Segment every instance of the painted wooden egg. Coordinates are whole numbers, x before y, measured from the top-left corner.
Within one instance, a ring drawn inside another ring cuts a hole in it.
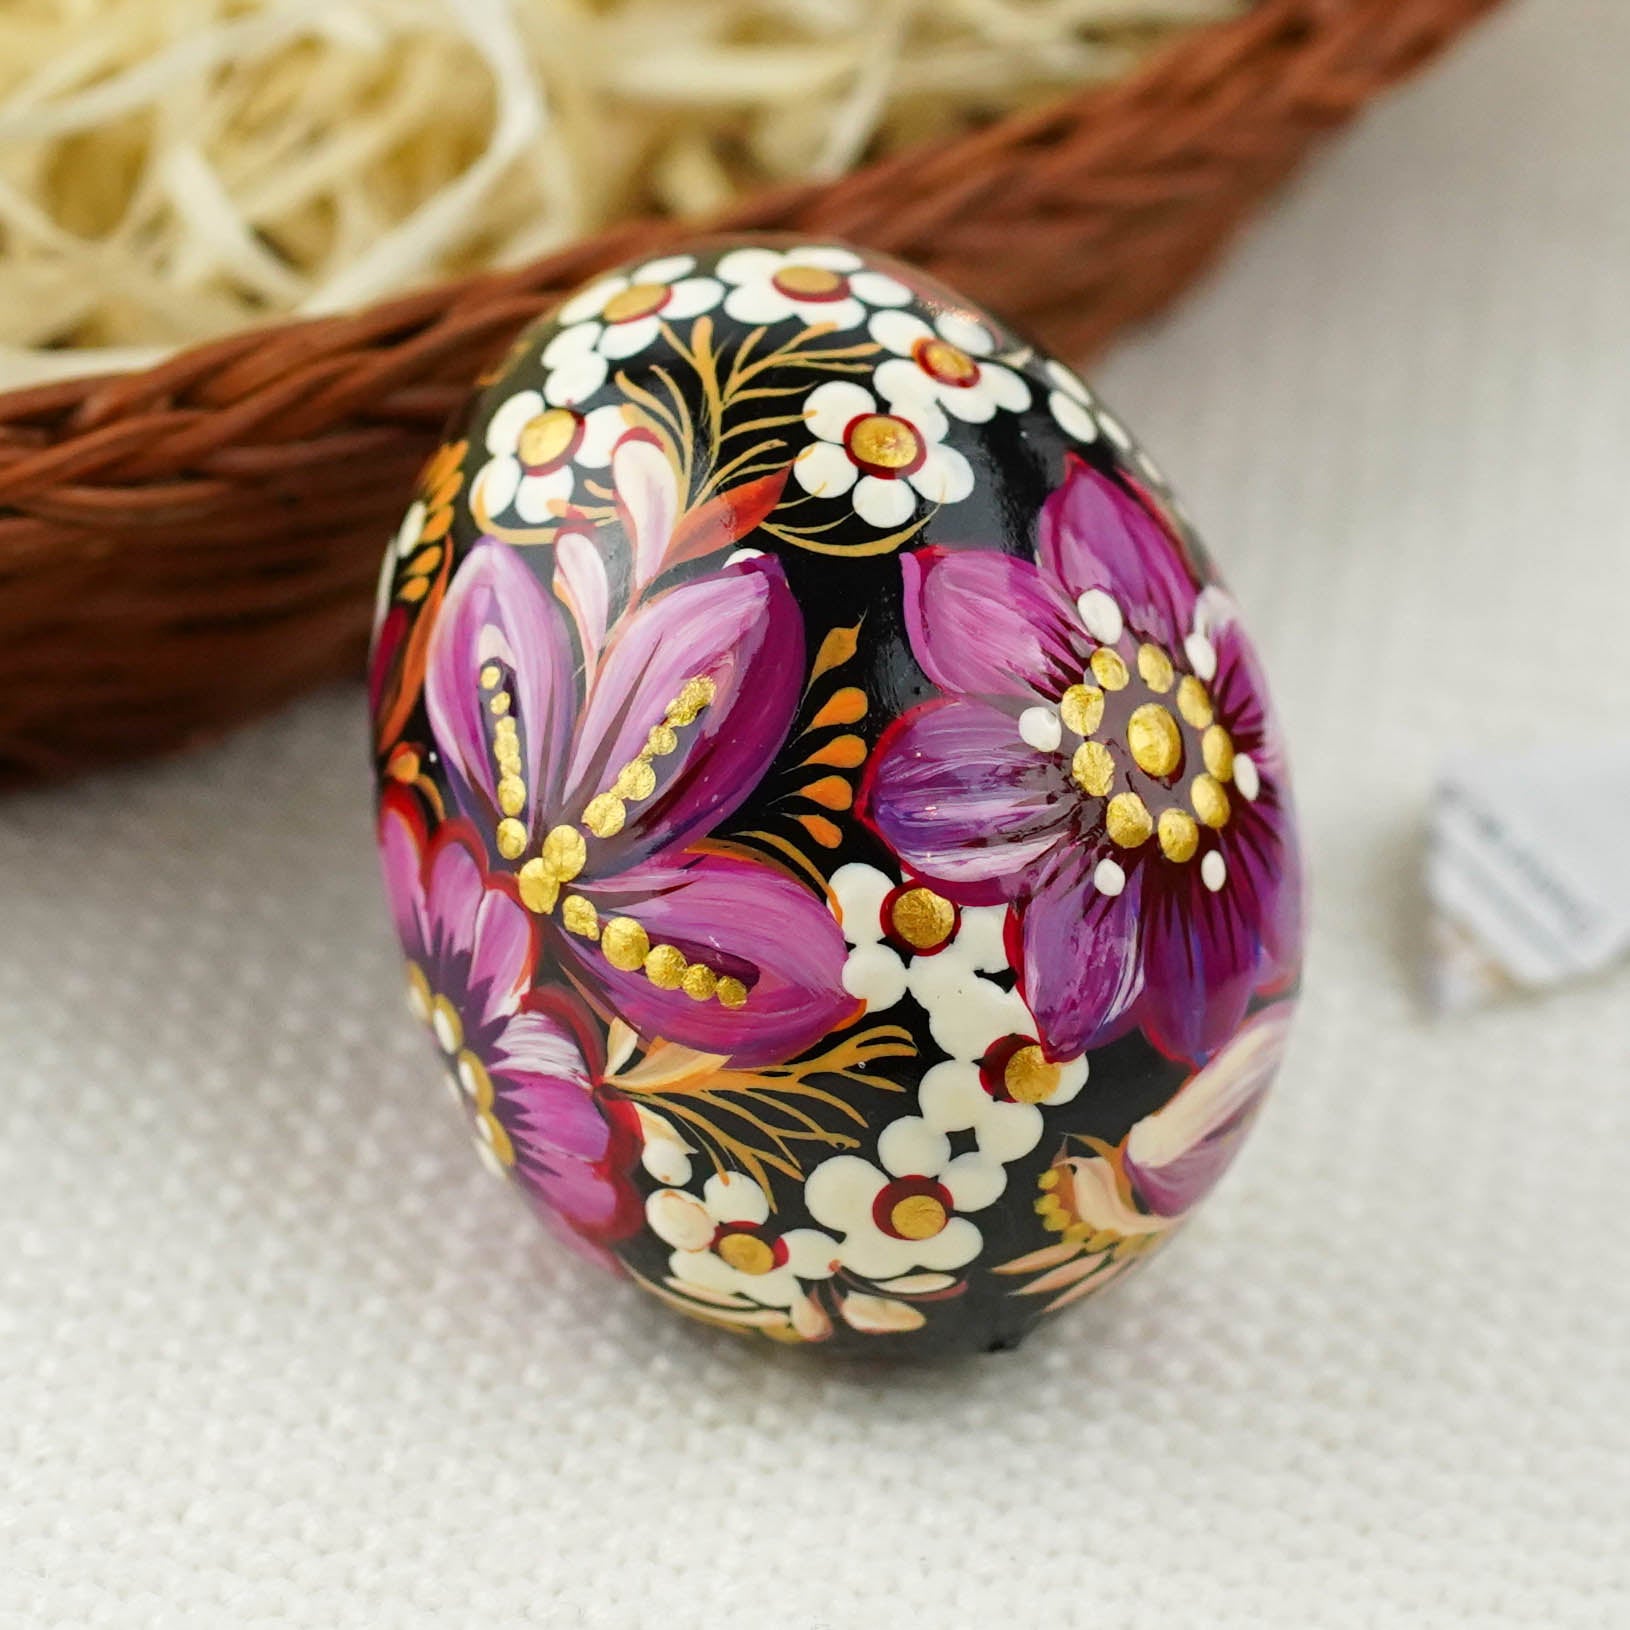
[[[597,279],[523,336],[429,465],[385,563],[371,669],[382,861],[413,1008],[429,1030],[483,1157],[563,1236],[683,1314],[734,1330],[841,1350],[920,1354],[1010,1347],[1037,1321],[1107,1284],[1160,1248],[1233,1158],[1281,1058],[1299,972],[1300,868],[1283,752],[1258,662],[1229,599],[1151,461],[1070,370],[911,268],[836,245],[737,241],[660,256]]]

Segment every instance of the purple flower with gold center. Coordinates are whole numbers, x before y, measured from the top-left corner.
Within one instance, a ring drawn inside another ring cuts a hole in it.
[[[1300,941],[1300,885],[1285,769],[1259,666],[1228,598],[1216,588],[1201,590],[1179,544],[1136,495],[1072,456],[1063,482],[1042,507],[1036,563],[987,549],[924,548],[902,558],[907,630],[916,660],[943,695],[906,713],[879,741],[857,807],[910,871],[962,906],[1008,904],[1020,984],[1050,1058],[1072,1058],[1138,1027],[1168,1056],[1201,1062],[1236,1032],[1255,993],[1293,980]]]
[[[678,583],[642,599],[607,631],[604,575],[583,555],[558,562],[579,632],[575,646],[563,609],[512,547],[490,539],[477,544],[455,574],[428,655],[425,698],[432,731],[463,811],[490,839],[559,969],[606,1017],[619,1016],[646,1040],[659,1037],[747,1065],[787,1060],[853,1016],[858,1006],[840,984],[845,945],[825,901],[779,867],[710,837],[759,784],[789,731],[803,685],[803,622],[776,560],[761,556]]]
[[[405,952],[409,1004],[432,1034],[488,1165],[518,1181],[545,1220],[576,1243],[595,1247],[633,1232],[640,1219],[640,1200],[628,1176],[638,1149],[637,1119],[629,1106],[603,1096],[601,1043],[587,1013],[569,992],[533,990],[538,930],[510,880],[487,877],[474,833],[458,820],[443,825],[428,843],[419,809],[400,789],[387,789],[379,813],[379,846],[388,902]]]

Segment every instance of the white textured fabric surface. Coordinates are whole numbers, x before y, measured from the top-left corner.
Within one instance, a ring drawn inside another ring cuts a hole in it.
[[[1292,1061],[1252,1149],[1185,1239],[1141,1277],[1060,1321],[1021,1353],[917,1375],[843,1368],[696,1330],[557,1252],[472,1159],[418,1032],[404,1017],[371,852],[359,698],[331,695],[208,755],[0,804],[0,1625],[9,1626],[554,1626],[846,1630],[893,1626],[1618,1627],[1630,1624],[1630,1094],[1630,976],[1441,1024],[1418,1004],[1420,837],[1434,768],[1451,749],[1626,728],[1630,407],[1628,15],[1614,0],[1533,0],[1332,154],[1177,319],[1122,351],[1099,380],[1183,485],[1262,637],[1296,750],[1318,894],[1308,996]],[[1602,841],[1622,842],[1630,815],[1604,810]]]

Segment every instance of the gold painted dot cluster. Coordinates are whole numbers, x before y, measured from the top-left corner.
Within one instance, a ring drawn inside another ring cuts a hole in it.
[[[1165,859],[1180,864],[1193,860],[1201,846],[1202,828],[1221,831],[1233,816],[1227,785],[1233,778],[1235,753],[1229,733],[1216,721],[1213,701],[1205,684],[1193,674],[1179,675],[1171,656],[1159,646],[1145,641],[1136,652],[1136,670],[1111,646],[1094,650],[1084,679],[1066,690],[1056,706],[1061,724],[1082,739],[1071,756],[1071,778],[1088,796],[1107,800],[1103,821],[1112,844],[1132,852],[1155,838]],[[1147,697],[1114,711],[1125,716],[1117,740],[1099,738],[1112,703],[1137,686]],[[1153,792],[1130,785],[1129,769],[1135,767],[1170,799],[1162,808],[1150,809]]]
[[[640,972],[661,990],[678,990],[697,1002],[716,1000],[730,1009],[744,1006],[750,993],[743,979],[719,972],[668,943],[652,944],[646,929],[631,916],[615,916],[603,921],[595,905],[583,894],[561,892],[586,869],[589,837],[608,839],[624,829],[628,805],[652,796],[657,785],[654,761],[677,751],[680,730],[692,725],[716,697],[716,683],[707,675],[689,678],[665,709],[662,722],[652,727],[640,752],[619,769],[610,787],[588,801],[579,825],[558,823],[545,834],[536,853],[519,867],[515,878],[523,906],[536,915],[547,916],[558,910],[565,931],[599,946],[608,963],[622,972]],[[506,859],[519,860],[528,848],[528,831],[519,818],[527,799],[519,734],[502,666],[489,662],[478,675],[492,721],[492,750],[498,777],[496,787],[500,815],[495,838],[500,853]]]

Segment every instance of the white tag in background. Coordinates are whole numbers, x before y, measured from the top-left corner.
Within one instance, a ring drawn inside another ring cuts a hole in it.
[[[1630,953],[1630,741],[1562,748],[1549,746],[1515,755],[1485,754],[1452,764],[1439,788],[1426,875],[1433,908],[1432,997],[1441,1010],[1463,1008],[1517,991],[1545,989],[1583,977]]]

